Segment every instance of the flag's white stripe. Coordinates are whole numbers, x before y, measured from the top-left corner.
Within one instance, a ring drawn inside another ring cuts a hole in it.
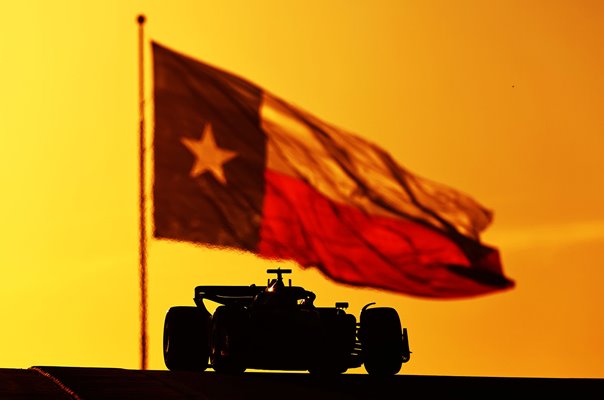
[[[365,196],[360,193],[357,184],[343,170],[313,134],[312,128],[296,117],[278,103],[270,96],[265,95],[261,107],[261,119],[262,127],[268,136],[267,153],[267,167],[271,170],[282,174],[300,179],[313,187],[326,197],[336,202],[351,205],[372,214],[394,216],[395,215],[375,205]],[[377,178],[382,171],[378,168],[375,174]]]
[[[328,198],[339,203],[348,204],[373,215],[378,215],[396,218],[405,215],[417,218],[436,226],[442,226],[441,223],[415,205],[399,181],[403,180],[416,198],[430,209],[435,210],[462,233],[475,237],[490,223],[490,213],[469,197],[437,183],[415,176],[397,165],[393,173],[383,162],[383,151],[373,144],[357,136],[331,126],[300,110],[296,109],[303,117],[299,118],[287,105],[265,92],[260,110],[261,124],[268,137],[267,167],[276,172],[300,179],[312,186]],[[354,176],[358,178],[391,209],[387,209],[373,201],[367,195],[336,161],[315,135],[312,127],[305,119],[310,121],[328,134],[339,148],[344,149],[350,162],[347,166],[352,169]]]

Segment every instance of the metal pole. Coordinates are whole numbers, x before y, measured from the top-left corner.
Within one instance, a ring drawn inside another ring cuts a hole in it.
[[[139,195],[139,222],[140,226],[139,239],[139,248],[140,262],[139,266],[140,278],[140,357],[140,370],[147,370],[147,276],[146,266],[147,262],[146,235],[146,221],[145,166],[145,129],[144,64],[144,24],[146,20],[145,16],[141,14],[137,18],[137,22],[139,26],[139,134],[139,186],[140,190]]]

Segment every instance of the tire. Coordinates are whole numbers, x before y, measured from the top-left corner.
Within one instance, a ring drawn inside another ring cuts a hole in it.
[[[245,370],[246,338],[246,318],[245,311],[233,307],[219,306],[212,317],[210,340],[210,363],[212,367],[217,373],[234,374],[242,374]]]
[[[328,376],[337,375],[345,373],[348,369],[351,354],[353,350],[355,342],[356,318],[350,314],[343,315],[323,316],[321,323],[321,331],[316,345],[314,361],[309,370],[310,374]]]
[[[209,348],[208,343],[208,335],[209,317],[196,307],[179,306],[170,308],[165,317],[163,337],[163,349],[164,361],[167,368],[172,371],[203,371],[207,368]]]
[[[403,361],[403,335],[400,320],[396,309],[385,307],[365,309],[361,312],[359,336],[362,348],[363,360],[364,366],[367,372],[371,375],[387,376],[396,374],[400,371]]]

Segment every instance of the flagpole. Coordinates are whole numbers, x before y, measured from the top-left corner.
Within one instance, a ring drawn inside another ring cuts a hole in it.
[[[139,134],[139,223],[140,227],[139,236],[139,255],[140,259],[139,266],[140,290],[140,370],[147,370],[147,270],[146,225],[145,160],[145,109],[144,104],[145,100],[144,85],[144,24],[146,20],[145,16],[141,14],[137,18],[137,22],[139,26]]]

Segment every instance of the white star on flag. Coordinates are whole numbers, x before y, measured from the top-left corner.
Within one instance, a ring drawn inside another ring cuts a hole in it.
[[[231,151],[218,147],[215,141],[212,128],[210,124],[206,124],[200,139],[196,140],[185,137],[181,138],[181,142],[195,157],[195,162],[190,171],[189,175],[193,178],[197,177],[207,171],[211,172],[218,181],[225,185],[227,184],[224,172],[223,165],[230,160],[238,155],[236,152]]]

